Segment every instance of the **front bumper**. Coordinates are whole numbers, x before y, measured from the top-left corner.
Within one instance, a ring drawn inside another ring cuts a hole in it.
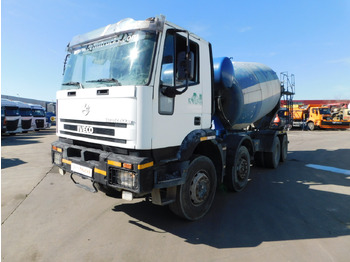
[[[348,121],[327,121],[323,120],[322,122],[321,120],[321,126],[322,128],[339,129],[346,129],[350,128],[350,122]]]
[[[154,182],[153,171],[153,161],[147,157],[138,157],[134,156],[117,154],[96,149],[73,145],[59,141],[57,141],[52,144],[51,152],[52,158],[52,163],[65,171],[75,174],[92,181],[117,190],[126,190],[132,192],[136,195],[140,195],[152,192]]]

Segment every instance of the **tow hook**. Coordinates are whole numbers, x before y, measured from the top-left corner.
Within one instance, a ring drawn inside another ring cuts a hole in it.
[[[76,181],[73,177],[74,173],[71,173],[70,177],[72,181],[73,181],[76,186],[84,189],[88,191],[93,193],[97,193],[98,191],[96,187],[95,182],[91,181],[92,183],[92,188],[86,185],[81,184]],[[84,177],[83,179],[85,179]]]

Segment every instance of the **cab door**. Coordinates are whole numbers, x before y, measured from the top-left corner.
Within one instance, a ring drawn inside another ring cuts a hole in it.
[[[159,73],[158,86],[155,85],[155,102],[159,107],[154,109],[153,132],[152,148],[161,148],[181,145],[184,138],[192,131],[197,129],[201,129],[205,126],[210,127],[210,112],[206,114],[205,121],[203,121],[203,109],[204,99],[211,99],[210,94],[208,98],[204,98],[203,89],[204,84],[201,80],[202,73],[200,65],[202,57],[202,52],[209,53],[205,49],[200,40],[172,28],[168,28],[164,37],[159,67]],[[211,75],[209,70],[208,75]]]

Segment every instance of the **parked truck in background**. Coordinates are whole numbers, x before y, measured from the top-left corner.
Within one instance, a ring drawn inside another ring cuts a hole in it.
[[[34,104],[29,104],[31,107],[33,117],[32,120],[32,124],[34,128],[35,131],[39,131],[41,129],[45,129],[49,126],[47,126],[46,116],[46,112],[44,107],[40,105]]]
[[[33,117],[32,110],[31,106],[29,104],[18,101],[15,101],[15,102],[19,109],[20,115],[19,128],[21,132],[26,133],[29,131],[33,131],[34,129],[32,121]]]
[[[19,127],[20,118],[21,118],[19,109],[18,105],[14,102],[7,99],[1,99],[2,120],[2,132],[12,135],[15,135],[21,131]]]
[[[121,191],[123,199],[131,200],[135,197],[148,197],[154,204],[168,205],[175,214],[189,220],[195,220],[204,216],[211,207],[218,183],[224,183],[231,191],[242,191],[247,185],[252,164],[275,168],[287,158],[288,139],[286,131],[269,127],[280,107],[281,87],[275,72],[265,65],[254,63],[233,62],[227,57],[213,58],[211,44],[200,37],[168,21],[162,16],[141,21],[126,19],[92,32],[74,37],[68,46],[68,54],[66,59],[62,87],[57,93],[57,135],[59,139],[52,144],[52,162],[58,166],[61,174],[69,172],[75,184],[82,178],[90,180],[94,189]]]
[[[341,120],[348,121],[350,121],[350,110],[349,108],[346,108],[342,109],[342,115]]]
[[[330,108],[333,120],[337,120],[350,121],[350,104],[340,103],[342,104],[332,104],[328,105]]]
[[[331,111],[329,106],[325,105],[305,105],[301,107],[293,109],[293,127],[304,127],[311,131],[316,128],[323,129],[345,129],[350,128],[350,121],[345,119],[339,119],[331,115]]]
[[[1,107],[1,134],[2,134],[6,133],[6,129],[5,116],[5,108],[3,107]]]

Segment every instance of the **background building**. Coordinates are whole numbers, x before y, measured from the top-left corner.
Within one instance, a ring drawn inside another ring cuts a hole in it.
[[[56,114],[56,102],[52,102],[40,100],[25,98],[15,96],[1,95],[1,98],[7,99],[15,101],[20,101],[25,103],[36,104],[43,106],[46,110],[46,112]]]

